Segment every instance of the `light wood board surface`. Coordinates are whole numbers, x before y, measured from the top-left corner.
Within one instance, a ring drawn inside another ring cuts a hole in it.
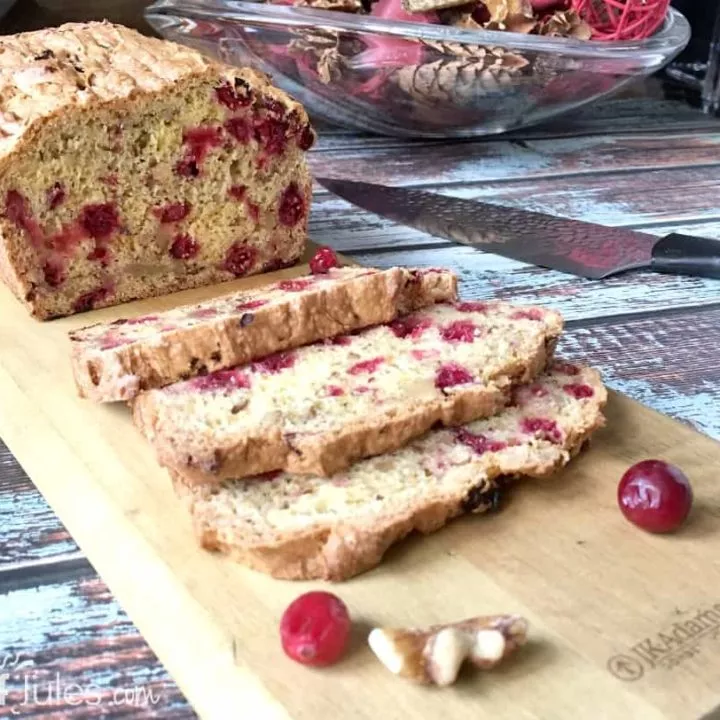
[[[359,631],[354,651],[336,668],[313,672],[284,658],[278,640],[278,620],[284,608],[298,593],[324,584],[277,582],[198,549],[188,519],[124,407],[97,406],[76,397],[69,372],[67,330],[92,321],[154,310],[298,272],[290,271],[44,324],[33,321],[3,287],[0,291],[0,434],[111,588],[200,715],[207,718],[508,718],[604,718],[695,719],[720,706],[720,542],[718,538],[720,444],[621,396],[611,395],[608,426],[565,473],[547,482],[524,482],[513,491],[503,511],[494,516],[465,518],[429,538],[412,538],[390,552],[381,568],[333,588],[346,601],[365,632],[370,625],[423,625],[485,613],[521,613],[530,621],[530,643],[498,673],[468,673],[457,686],[442,691],[416,687],[390,675],[369,652]],[[680,465],[692,479],[697,503],[687,527],[677,536],[655,538],[625,523],[614,498],[618,479],[629,464],[644,457],[662,457]]]

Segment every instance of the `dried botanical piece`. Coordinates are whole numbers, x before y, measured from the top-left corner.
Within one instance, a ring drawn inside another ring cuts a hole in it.
[[[559,11],[549,16],[540,23],[537,29],[538,34],[544,35],[564,37],[570,37],[582,40],[589,40],[592,33],[590,26],[573,10]]]
[[[341,54],[337,48],[329,48],[322,51],[319,56],[317,62],[317,71],[318,77],[323,84],[329,84],[332,82],[336,82],[342,78],[347,65],[347,59]]]
[[[402,0],[402,4],[405,10],[412,13],[422,13],[460,6],[466,4],[468,0]]]
[[[294,58],[298,65],[309,69],[317,74],[319,80],[325,85],[340,80],[347,65],[347,56],[340,51],[339,47],[340,41],[336,32],[317,30],[310,33],[303,33],[292,40],[288,47],[288,53],[290,57]]]
[[[503,30],[510,32],[525,34],[529,34],[535,30],[537,26],[537,22],[535,18],[530,18],[520,15],[515,15],[507,18],[502,24],[495,27],[490,26],[488,29]]]
[[[448,25],[464,29],[482,29],[483,25],[476,21],[473,16],[473,6],[466,5],[460,7],[444,10],[438,13],[441,24]]]
[[[512,77],[529,64],[525,57],[497,48],[487,48],[479,46],[462,46],[464,52],[456,54],[456,59],[451,59],[455,53],[444,44],[427,43],[441,55],[439,59],[419,65],[400,68],[393,77],[399,88],[416,99],[427,101],[448,101],[464,104],[512,84]]]
[[[288,48],[291,55],[298,55],[306,53],[311,53],[318,56],[325,48],[337,47],[338,43],[338,39],[335,34],[325,31],[317,30],[310,33],[305,33],[299,34],[289,43]]]
[[[444,102],[456,104],[456,111],[467,110],[497,94],[508,100],[511,94],[497,92],[503,89],[531,85],[540,87],[557,74],[544,55],[531,60],[521,54],[494,47],[428,40],[419,40],[379,34],[359,34],[309,30],[297,35],[284,51],[284,57],[295,64],[302,81],[316,81],[325,85],[336,84],[352,96],[361,99],[393,98],[393,102],[402,103],[412,100],[412,114],[431,114],[433,122],[440,120],[440,108]],[[591,33],[590,26],[566,3],[544,4],[538,0],[486,0],[471,2],[464,0],[280,0],[297,5],[361,14],[368,14],[381,19],[455,26],[462,29],[503,31],[588,40]]]
[[[359,13],[363,11],[363,6],[361,0],[295,0],[293,4],[296,6],[301,6],[310,7],[315,9],[330,10],[354,13]]]
[[[450,25],[466,29],[504,30],[516,33],[549,35],[588,40],[591,34],[591,27],[573,10],[555,10],[546,14],[536,15],[531,7],[528,15],[526,5],[520,0],[486,0],[475,5],[471,4],[441,11],[439,15],[442,24]]]
[[[465,660],[484,670],[492,669],[517,648],[526,642],[528,624],[524,618],[514,615],[494,615],[477,617],[450,624],[432,626],[426,629],[408,629],[376,628],[369,634],[368,643],[379,660],[394,674],[420,683],[447,686],[455,682],[460,669]]]
[[[485,0],[481,3],[485,8],[490,19],[483,25],[487,27],[492,25],[494,29],[506,29],[515,28],[511,31],[523,32],[520,28],[529,27],[524,32],[528,32],[535,24],[533,9],[529,0]]]

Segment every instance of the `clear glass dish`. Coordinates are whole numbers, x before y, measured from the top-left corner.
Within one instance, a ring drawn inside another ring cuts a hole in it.
[[[690,40],[690,25],[678,11],[670,8],[663,27],[652,37],[642,41],[609,43],[496,31],[467,30],[449,26],[383,20],[373,16],[235,0],[159,0],[146,9],[145,18],[161,35],[232,64],[252,66],[273,76],[274,82],[303,103],[313,119],[355,130],[402,137],[461,137],[487,135],[531,125],[596,100],[631,81],[657,71],[676,56]]]

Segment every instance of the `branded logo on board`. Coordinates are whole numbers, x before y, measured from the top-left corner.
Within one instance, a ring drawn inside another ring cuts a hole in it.
[[[708,608],[687,613],[688,617],[674,622],[655,635],[643,639],[624,651],[610,657],[607,662],[607,670],[619,679],[628,682],[640,680],[649,672],[660,669],[670,670],[700,654],[705,646],[720,639],[720,602]],[[678,615],[686,615],[678,610]]]

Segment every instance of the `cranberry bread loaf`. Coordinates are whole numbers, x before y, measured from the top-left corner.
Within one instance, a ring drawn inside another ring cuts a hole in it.
[[[415,530],[431,534],[454,517],[467,512],[481,513],[496,506],[504,481],[513,476],[545,477],[568,462],[593,432],[602,425],[606,392],[596,371],[562,363],[532,384],[515,389],[515,404],[497,416],[458,428],[435,430],[393,453],[364,460],[330,479],[277,473],[261,481],[254,479],[227,481],[216,487],[190,488],[180,473],[171,472],[177,492],[188,501],[199,542],[207,549],[220,551],[256,569],[287,580],[321,578],[337,581],[347,579],[379,564],[388,547]]]
[[[348,267],[330,269],[326,272],[278,282],[255,290],[235,292],[194,305],[175,308],[158,314],[93,325],[70,333],[74,377],[81,396],[104,402],[133,399],[140,391],[166,386],[170,383],[249,362],[264,356],[377,324],[389,322],[402,315],[437,302],[456,300],[457,278],[447,270],[414,270],[396,267],[385,270]]]
[[[217,64],[193,50],[108,23],[82,23],[0,38],[0,277],[36,317],[45,319],[227,280],[294,263],[304,250],[311,183],[304,156],[315,138],[304,109],[256,71]]]
[[[393,450],[430,429],[435,424],[456,425],[496,413],[508,402],[513,385],[531,380],[544,369],[563,325],[558,313],[538,308],[521,308],[504,303],[441,303],[382,325],[262,359],[250,365],[236,367],[139,395],[133,402],[135,423],[154,447],[160,464],[181,471],[193,483],[207,483],[277,470],[325,475],[345,469],[355,460]]]

